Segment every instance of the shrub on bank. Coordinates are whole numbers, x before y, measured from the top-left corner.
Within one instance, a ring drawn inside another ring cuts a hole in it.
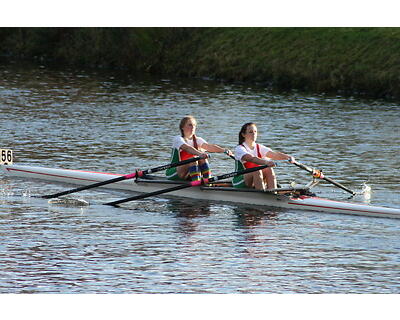
[[[12,59],[23,59],[76,66],[111,68],[140,72],[214,78],[230,81],[257,81],[269,86],[286,89],[298,89],[322,92],[338,92],[346,94],[362,94],[374,97],[391,97],[400,98],[400,29],[396,28],[1,28],[0,33],[0,53],[3,62]]]

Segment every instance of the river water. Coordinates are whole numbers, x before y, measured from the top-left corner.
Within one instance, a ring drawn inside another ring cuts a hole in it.
[[[90,206],[84,207],[55,205],[25,195],[46,194],[68,189],[69,185],[9,178],[0,174],[0,293],[400,293],[400,220],[372,218],[294,210],[281,210],[203,201],[193,201],[163,197],[147,199],[118,208],[102,207],[101,203],[126,197],[128,193],[102,190],[88,190],[75,195],[90,202]],[[128,173],[137,168],[149,168],[168,163],[172,136],[178,134],[178,122],[186,114],[194,115],[198,121],[197,134],[209,142],[233,149],[237,143],[238,132],[243,122],[254,121],[259,125],[259,142],[295,156],[300,162],[323,169],[326,175],[353,189],[360,190],[365,182],[373,189],[370,198],[358,195],[353,201],[400,208],[400,105],[390,102],[297,93],[279,93],[254,85],[226,84],[203,79],[195,80],[122,76],[114,73],[9,65],[0,67],[0,147],[14,149],[15,163],[121,173]],[[281,163],[276,170],[280,183],[308,182],[309,178],[305,172],[289,164]],[[233,161],[222,154],[214,154],[211,164],[214,174],[226,173],[234,170]],[[319,195],[342,200],[349,196],[343,191],[322,182],[314,189]]]

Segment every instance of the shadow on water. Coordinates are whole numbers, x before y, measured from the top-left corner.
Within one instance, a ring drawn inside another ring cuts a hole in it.
[[[168,212],[174,213],[176,218],[177,218],[179,231],[186,235],[191,235],[195,233],[198,227],[198,222],[196,222],[196,218],[205,217],[209,216],[211,214],[210,203],[203,201],[198,203],[194,203],[186,199],[169,199],[167,206]]]
[[[210,204],[203,201],[199,203],[194,204],[193,201],[186,200],[182,200],[170,199],[167,206],[170,212],[176,213],[176,216],[180,218],[194,218],[202,216],[207,216],[211,213],[210,208]]]
[[[278,220],[280,211],[277,209],[268,209],[246,206],[236,206],[233,208],[236,218],[236,222],[239,227],[251,227],[267,223]]]
[[[259,207],[249,206],[219,204],[214,208],[214,203],[206,201],[202,201],[198,203],[193,203],[193,201],[185,199],[169,199],[167,206],[168,212],[175,213],[175,216],[178,220],[182,233],[191,234],[195,233],[198,226],[196,219],[206,217],[208,217],[213,214],[217,214],[225,209],[229,209],[230,217],[226,217],[234,222],[239,227],[245,227],[243,228],[253,227],[270,223],[278,220],[279,214],[284,210],[274,209],[268,209]]]

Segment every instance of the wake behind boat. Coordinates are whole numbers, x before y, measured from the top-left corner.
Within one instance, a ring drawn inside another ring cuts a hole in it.
[[[268,191],[260,191],[252,189],[240,189],[232,188],[229,182],[218,183],[192,187],[170,192],[168,195],[203,200],[219,201],[270,207],[318,211],[322,212],[348,214],[377,217],[396,218],[400,218],[400,209],[377,206],[348,202],[331,200],[318,197],[311,194],[310,190],[311,186],[307,186],[300,188],[281,188]],[[5,165],[5,164],[0,167],[6,175],[32,179],[38,179],[56,182],[67,183],[83,186],[89,185],[128,175],[119,174],[87,171],[29,166],[11,164]],[[186,183],[167,180],[164,177],[152,175],[144,175],[133,179],[126,179],[110,184],[102,186],[106,188],[120,190],[131,191],[137,193],[149,193],[184,184]]]

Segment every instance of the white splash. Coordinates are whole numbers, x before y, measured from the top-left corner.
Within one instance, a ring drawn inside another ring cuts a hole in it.
[[[363,189],[362,187],[361,194],[363,195],[364,199],[364,200],[369,201],[371,199],[372,189],[365,181],[363,184]]]
[[[23,197],[31,197],[32,193],[31,195],[31,190],[29,189],[27,189],[23,191],[22,194]]]

